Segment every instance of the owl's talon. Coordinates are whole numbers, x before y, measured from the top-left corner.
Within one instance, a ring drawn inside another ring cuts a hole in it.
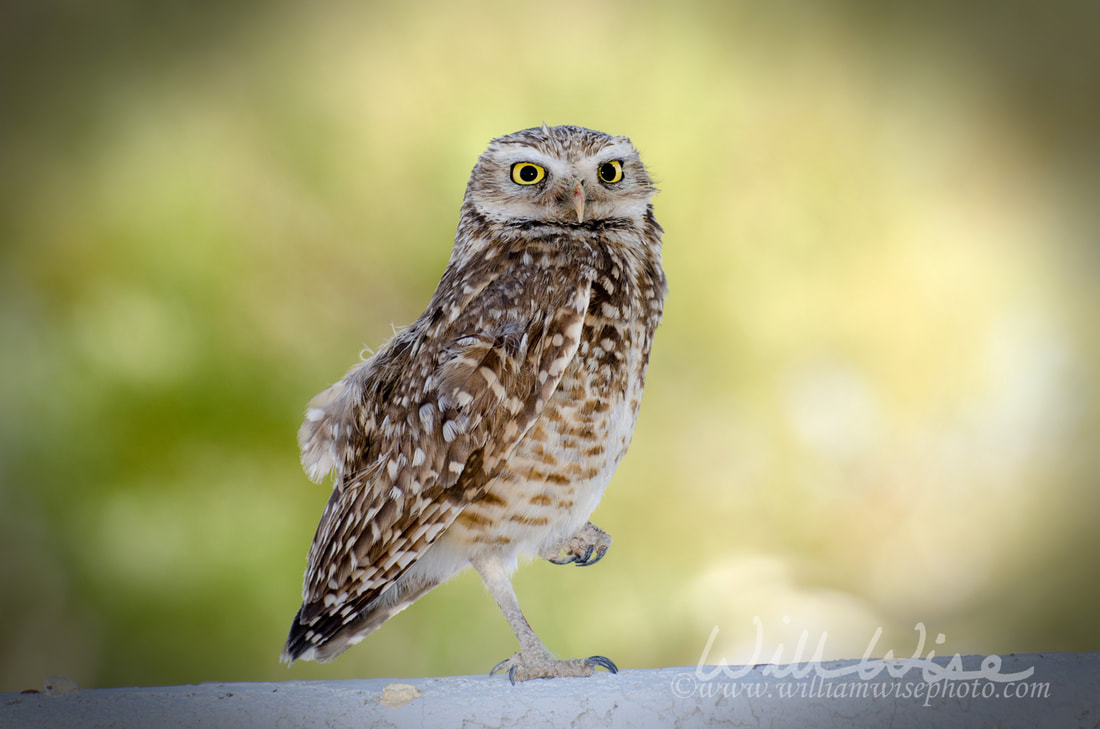
[[[538,678],[573,677],[589,677],[596,669],[601,668],[616,674],[618,669],[614,662],[604,656],[593,656],[583,659],[559,660],[554,658],[547,652],[536,651],[528,654],[517,653],[496,665],[490,672],[491,676],[507,668],[507,675],[511,684]]]
[[[591,656],[585,661],[589,664],[595,667],[598,666],[603,668],[613,674],[617,674],[619,669],[613,661],[606,657],[596,655],[598,656]]]
[[[607,546],[601,546],[596,549],[594,557],[586,553],[586,558],[584,562],[577,561],[577,566],[590,566],[595,564],[601,560],[607,552],[609,547]]]
[[[577,566],[590,566],[601,560],[611,545],[612,539],[605,531],[588,522],[579,532],[556,547],[541,554],[543,558],[555,565],[575,564]]]
[[[517,653],[507,659],[503,660],[494,666],[489,672],[489,676],[492,676],[504,669],[507,666],[514,661],[519,654]],[[511,668],[510,673],[514,670],[514,663]]]

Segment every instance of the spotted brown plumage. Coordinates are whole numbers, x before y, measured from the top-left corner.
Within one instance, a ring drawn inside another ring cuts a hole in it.
[[[523,618],[508,579],[520,555],[535,554],[558,563],[591,564],[605,553],[611,537],[587,521],[630,442],[639,407],[653,334],[661,317],[666,286],[661,264],[661,232],[649,202],[655,190],[630,141],[579,127],[541,127],[495,139],[474,168],[461,210],[454,249],[437,289],[423,315],[310,403],[299,436],[304,467],[315,481],[332,472],[335,486],[310,548],[301,605],[282,658],[330,660],[444,580],[471,565],[482,575],[520,641],[521,651],[500,665],[513,679],[590,674],[595,666],[615,667],[605,658],[555,661]]]

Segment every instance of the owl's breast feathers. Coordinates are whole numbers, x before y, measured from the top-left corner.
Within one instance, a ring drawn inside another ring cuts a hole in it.
[[[302,606],[283,657],[292,660],[319,646],[362,613],[450,526],[466,505],[481,498],[520,441],[539,418],[579,351],[584,351],[594,383],[606,378],[608,386],[623,386],[624,379],[643,378],[653,332],[661,316],[665,279],[660,267],[659,228],[650,213],[645,224],[653,230],[597,231],[580,229],[543,238],[533,231],[502,240],[473,257],[453,257],[426,312],[372,356],[310,402],[299,436],[304,468],[315,481],[333,471],[336,485],[322,517],[309,553]],[[619,372],[615,340],[623,331],[619,324],[628,324],[639,337],[640,371]],[[659,243],[647,248],[642,236]]]

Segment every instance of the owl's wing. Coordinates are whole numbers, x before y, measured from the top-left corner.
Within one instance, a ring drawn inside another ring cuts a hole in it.
[[[424,316],[382,350],[312,402],[300,435],[304,463],[312,478],[322,477],[331,468],[336,471],[336,487],[324,512],[309,555],[301,608],[283,657],[291,660],[323,644],[355,620],[423,554],[469,503],[483,496],[488,484],[541,413],[578,347],[591,292],[590,281],[566,281],[556,272],[530,266],[481,281],[444,281]]]

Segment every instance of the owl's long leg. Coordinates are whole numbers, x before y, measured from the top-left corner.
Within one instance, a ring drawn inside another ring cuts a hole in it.
[[[557,565],[574,564],[578,566],[590,566],[602,559],[612,542],[611,535],[588,521],[577,534],[559,544],[540,553],[539,557]]]
[[[613,662],[602,656],[594,656],[584,659],[561,660],[555,659],[533,630],[523,615],[506,571],[500,560],[492,557],[475,561],[473,565],[484,581],[511,627],[519,642],[521,650],[492,669],[490,675],[506,669],[511,683],[537,678],[548,678],[570,676],[579,677],[591,675],[596,667],[603,667],[615,674],[618,670]]]

